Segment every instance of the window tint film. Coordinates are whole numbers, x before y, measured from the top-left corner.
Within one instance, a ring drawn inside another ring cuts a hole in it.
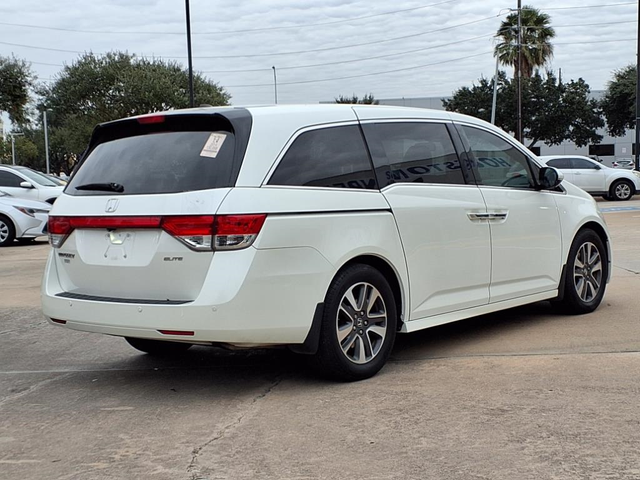
[[[465,183],[460,163],[447,129],[444,124],[430,123],[388,123],[368,124],[364,125],[364,132],[376,167],[389,164],[391,169],[387,174],[391,183],[409,183],[413,182],[422,183],[461,184]]]
[[[150,194],[173,193],[227,187],[231,186],[230,182],[233,160],[235,139],[233,133],[221,131],[173,131],[133,136],[116,139],[97,145],[89,154],[66,189],[66,193],[73,195],[102,195],[114,193],[94,190],[75,190],[78,186],[97,183],[116,183],[122,185],[124,189],[123,194]]]
[[[562,158],[564,159],[554,159],[547,162],[548,166],[550,166],[559,169],[571,169],[572,167],[571,160],[567,158]]]
[[[527,157],[507,141],[492,133],[472,127],[462,126],[462,130],[468,141],[475,166],[477,181],[479,185],[519,188],[530,188],[535,186],[531,175]]]
[[[595,164],[588,161],[584,159],[577,158],[573,158],[572,160],[571,158],[572,164],[572,168],[576,169],[587,170],[595,170],[598,168]]]
[[[20,183],[24,180],[23,179],[12,173],[5,171],[0,171],[0,187],[20,187]]]
[[[376,189],[377,185],[370,160],[359,127],[354,125],[349,126],[325,128],[306,132],[300,135],[289,148],[268,183],[272,185],[328,187],[367,189]]]

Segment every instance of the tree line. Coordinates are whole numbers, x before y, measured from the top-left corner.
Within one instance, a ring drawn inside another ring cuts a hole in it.
[[[189,105],[188,74],[185,68],[176,62],[142,58],[125,52],[113,52],[103,55],[86,53],[60,71],[50,83],[39,83],[28,62],[14,57],[0,57],[0,111],[8,114],[14,130],[24,132],[24,137],[15,137],[18,162],[43,171],[45,158],[42,113],[46,108],[48,115],[51,171],[68,173],[86,147],[92,130],[96,124],[134,115],[183,108]],[[515,76],[522,71],[522,105],[524,133],[530,148],[541,142],[552,145],[569,140],[580,146],[601,141],[598,130],[605,125],[612,136],[623,136],[627,130],[635,127],[636,66],[629,66],[615,72],[601,101],[591,98],[591,89],[584,79],[564,81],[553,72],[544,70],[554,53],[552,41],[555,35],[549,15],[529,6],[522,8],[522,60],[518,63],[517,46],[517,13],[509,14],[498,28],[494,54],[502,65],[513,68],[514,77],[510,78],[504,70],[497,75],[497,95],[496,124],[507,131],[515,132],[517,95]],[[481,78],[473,84],[456,90],[451,98],[442,100],[446,109],[490,120],[493,94],[493,79]],[[228,105],[231,97],[222,86],[197,73],[194,77],[195,104]],[[362,97],[341,95],[335,98],[336,103],[379,104],[371,92]],[[0,139],[0,163],[11,162],[11,144]]]

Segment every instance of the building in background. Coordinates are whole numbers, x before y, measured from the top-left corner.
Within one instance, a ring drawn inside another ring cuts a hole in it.
[[[566,141],[559,145],[549,146],[540,141],[530,150],[537,155],[573,155],[596,156],[606,165],[610,166],[616,160],[633,160],[635,152],[634,144],[635,136],[635,130],[628,130],[624,137],[612,137],[608,135],[605,129],[601,129],[597,132],[604,137],[599,144],[592,144],[582,147],[578,147],[572,142]],[[442,97],[423,97],[419,98],[401,98],[379,99],[379,105],[385,105],[402,106],[443,110]],[[591,92],[591,97],[599,100],[604,94],[604,89]]]

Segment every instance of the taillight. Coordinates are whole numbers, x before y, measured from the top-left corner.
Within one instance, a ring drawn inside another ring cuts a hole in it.
[[[54,248],[59,248],[75,229],[162,229],[183,243],[191,249],[198,251],[225,250],[232,250],[245,248],[251,245],[259,233],[266,219],[266,213],[257,215],[229,215],[215,216],[211,215],[155,216],[97,217],[72,217],[50,216],[48,227],[50,242]]]
[[[245,248],[251,245],[261,230],[266,218],[266,214],[261,214],[257,215],[232,215],[216,216],[214,222],[213,228],[214,236],[214,250],[232,250]]]
[[[190,248],[194,250],[211,250],[213,233],[214,216],[168,216],[162,218],[161,226],[164,230],[182,242]]]

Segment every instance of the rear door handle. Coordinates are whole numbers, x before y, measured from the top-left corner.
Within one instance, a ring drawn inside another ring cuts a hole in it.
[[[479,213],[471,212],[467,214],[470,220],[475,222],[484,221],[496,221],[498,222],[507,220],[508,212],[497,212]]]

